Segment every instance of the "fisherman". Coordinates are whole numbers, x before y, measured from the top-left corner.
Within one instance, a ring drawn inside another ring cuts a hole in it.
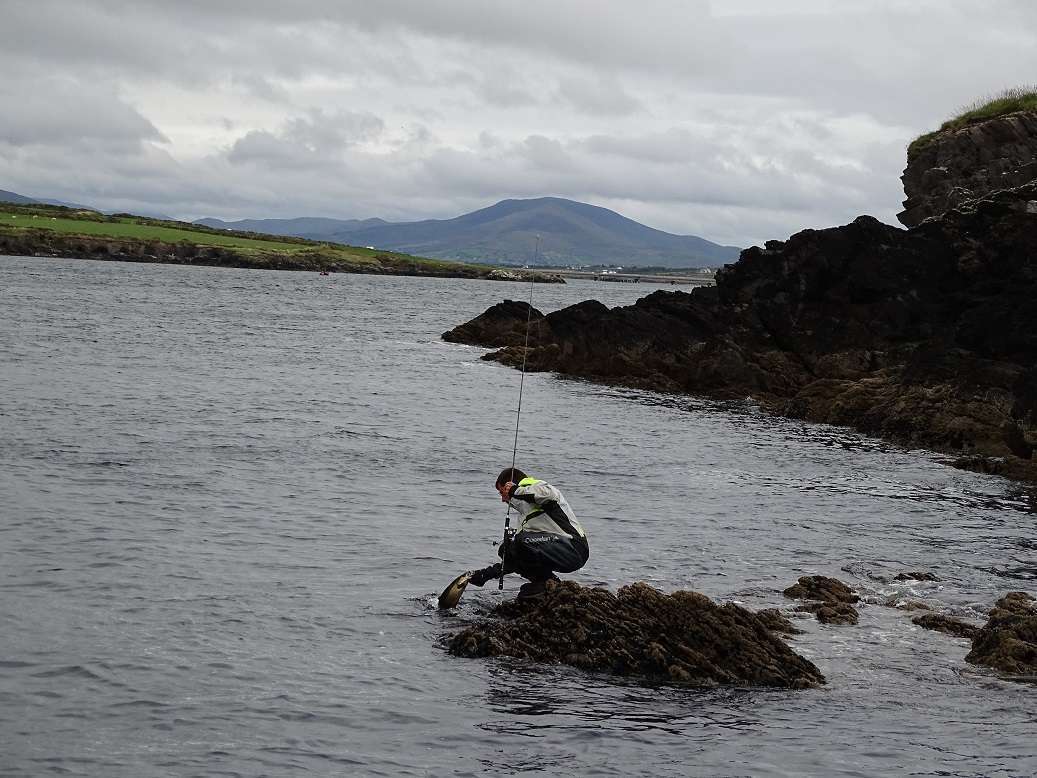
[[[517,532],[497,549],[503,561],[472,573],[469,582],[479,587],[505,574],[514,572],[529,580],[519,588],[518,598],[524,598],[542,594],[547,580],[558,580],[555,572],[570,573],[582,568],[589,558],[589,549],[586,534],[561,491],[547,482],[530,477],[517,468],[506,468],[497,477],[495,486],[502,499],[519,513],[521,520]]]

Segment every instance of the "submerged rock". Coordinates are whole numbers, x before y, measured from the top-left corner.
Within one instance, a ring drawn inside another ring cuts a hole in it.
[[[795,607],[797,611],[813,613],[819,622],[827,624],[845,624],[854,625],[858,623],[859,613],[853,606],[845,602],[816,602]]]
[[[804,576],[799,578],[797,583],[784,590],[783,594],[789,598],[815,600],[819,602],[798,606],[795,610],[813,613],[819,622],[829,624],[858,624],[859,613],[851,604],[859,601],[859,597],[845,584],[837,579],[824,576]]]
[[[934,574],[926,572],[915,571],[913,572],[908,572],[900,573],[893,578],[894,581],[906,581],[911,580],[920,581],[937,582],[941,580]]]
[[[977,633],[978,627],[953,617],[932,613],[913,617],[912,622],[916,625],[927,629],[941,632],[956,637],[971,639]]]
[[[859,597],[845,584],[837,579],[824,576],[804,576],[799,578],[797,583],[784,590],[783,594],[787,597],[798,599],[806,599],[833,602],[855,603],[859,601]]]
[[[540,662],[563,663],[586,670],[700,686],[719,684],[811,688],[826,683],[820,669],[794,652],[769,629],[764,618],[734,604],[718,605],[703,594],[684,590],[667,595],[641,582],[620,588],[615,594],[605,589],[582,587],[573,582],[549,583],[543,596],[503,603],[492,611],[496,617],[457,633],[449,641],[449,653],[470,657],[509,656]]]
[[[1032,676],[1037,675],[1037,610],[1034,598],[1023,592],[1011,592],[998,600],[989,616],[988,622],[976,632],[972,639],[972,649],[965,659],[969,663],[989,666],[1005,673]]]

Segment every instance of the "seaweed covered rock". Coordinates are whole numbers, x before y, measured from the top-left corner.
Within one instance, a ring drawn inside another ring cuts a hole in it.
[[[858,624],[859,614],[852,604],[859,601],[859,597],[845,584],[837,579],[824,576],[804,576],[799,578],[797,583],[784,590],[785,597],[818,601],[802,606],[798,606],[795,610],[813,613],[819,622],[827,624]]]
[[[1011,592],[996,602],[987,623],[973,635],[972,649],[965,659],[969,663],[988,666],[1009,674],[1037,675],[1037,610],[1034,598],[1023,592]]]
[[[804,576],[799,578],[797,583],[784,590],[783,594],[789,598],[816,600],[827,602],[836,602],[855,603],[860,600],[847,585],[837,579],[824,576]]]
[[[815,602],[795,607],[797,611],[813,613],[819,622],[827,624],[845,624],[854,625],[858,623],[859,615],[857,610],[850,603],[840,602]]]
[[[912,622],[916,625],[927,629],[941,632],[954,637],[972,639],[978,630],[978,627],[950,616],[932,613],[913,617]]]
[[[615,594],[605,589],[582,587],[573,582],[549,583],[544,596],[504,603],[495,608],[493,618],[457,633],[448,641],[451,654],[470,657],[509,656],[540,662],[563,663],[586,670],[694,685],[719,684],[809,688],[825,683],[821,670],[786,646],[756,614],[733,604],[718,605],[703,594],[682,590],[667,595],[641,582],[620,588]]]

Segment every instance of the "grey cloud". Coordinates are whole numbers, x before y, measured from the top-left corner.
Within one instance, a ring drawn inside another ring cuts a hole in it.
[[[332,160],[343,151],[356,144],[377,138],[384,130],[384,122],[373,114],[342,111],[327,113],[320,109],[313,109],[307,116],[290,118],[277,132],[262,130],[251,130],[236,141],[227,154],[227,160],[236,164],[255,162],[283,165],[319,166]]]
[[[561,78],[558,89],[558,96],[576,109],[589,114],[600,116],[630,115],[644,109],[641,102],[629,95],[616,79],[601,77],[594,79]]]
[[[88,142],[122,148],[137,145],[144,141],[168,142],[166,137],[145,117],[103,86],[66,79],[14,77],[0,80],[0,101],[6,106],[3,119],[0,123],[0,142],[15,146],[77,144]]]

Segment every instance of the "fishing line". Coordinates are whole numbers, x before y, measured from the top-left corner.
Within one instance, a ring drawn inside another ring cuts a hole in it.
[[[530,264],[530,285],[526,324],[517,408],[511,471],[513,477],[516,462],[525,375],[532,307],[535,276],[535,263],[538,256],[542,236],[537,235],[536,243],[533,260]],[[501,570],[501,574],[498,580],[498,589],[503,590],[505,562],[509,545],[510,519],[511,504],[508,500],[504,531]]]

